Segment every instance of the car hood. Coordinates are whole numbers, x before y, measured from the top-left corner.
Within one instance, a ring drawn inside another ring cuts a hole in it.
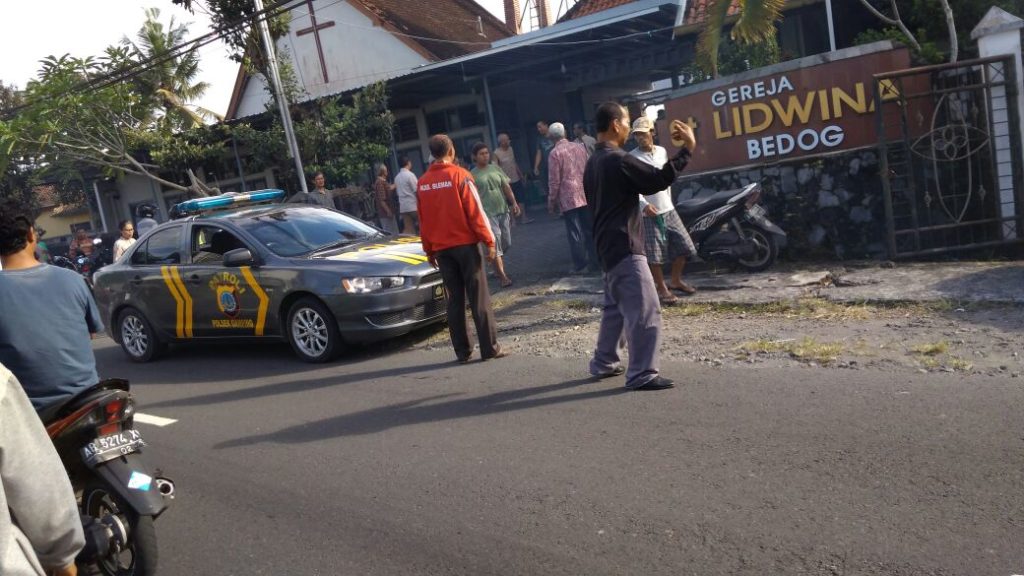
[[[419,237],[415,236],[397,236],[385,239],[380,238],[347,246],[312,257],[313,261],[350,262],[364,265],[375,274],[388,275],[422,275],[430,272],[434,269],[428,262]]]

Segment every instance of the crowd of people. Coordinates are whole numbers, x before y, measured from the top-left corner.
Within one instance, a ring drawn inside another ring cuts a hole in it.
[[[578,143],[567,140],[563,124],[537,124],[549,144],[538,147],[533,171],[547,176],[549,209],[563,216],[572,250],[574,271],[588,268],[602,271],[605,302],[589,372],[596,379],[623,376],[629,390],[663,390],[674,385],[658,371],[662,308],[672,288],[689,292],[679,275],[693,245],[664,195],[697,146],[692,129],[678,120],[671,123],[671,137],[679,149],[671,158],[664,149],[653,145],[652,126],[645,117],[631,124],[628,111],[616,102],[599,106],[595,120],[599,136],[590,144],[575,126]],[[75,575],[74,557],[84,544],[73,492],[39,419],[33,412],[67,400],[99,380],[89,339],[104,328],[90,290],[74,272],[42,263],[37,257],[39,236],[31,211],[11,198],[0,200],[0,375],[0,545],[0,573]],[[457,165],[454,141],[440,133],[428,141],[433,161],[419,179],[411,172],[411,163],[405,158],[393,184],[383,168],[375,184],[383,228],[397,231],[399,216],[406,231],[418,228],[428,262],[439,269],[447,294],[448,329],[457,362],[468,363],[474,352],[466,320],[467,303],[475,325],[481,361],[507,356],[499,342],[483,261],[491,262],[502,285],[511,285],[501,257],[511,246],[511,221],[523,218],[525,198],[515,193],[523,181],[505,134],[493,154],[484,142],[472,146],[473,170]],[[313,191],[299,201],[317,203],[332,200],[319,173]],[[121,222],[121,237],[114,249],[123,252],[132,242],[135,229],[130,222]],[[92,245],[82,236],[76,238],[76,250],[87,251]],[[640,145],[628,154],[622,147],[632,135]],[[672,277],[667,284],[659,268],[672,262]],[[628,347],[628,365],[622,366],[623,347]]]

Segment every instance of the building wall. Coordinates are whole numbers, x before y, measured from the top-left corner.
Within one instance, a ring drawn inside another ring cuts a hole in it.
[[[71,235],[73,227],[86,224],[91,224],[90,215],[88,211],[67,216],[53,216],[53,208],[46,208],[36,218],[36,226],[45,230],[47,232],[43,240],[48,239]]]
[[[113,231],[123,219],[138,220],[135,211],[140,204],[147,203],[156,205],[158,210],[157,220],[163,222],[167,220],[170,207],[177,203],[185,200],[185,193],[174,189],[163,189],[155,182],[147,178],[134,175],[124,175],[117,182],[116,186],[104,193],[102,199],[109,228]],[[277,186],[272,169],[264,172],[245,175],[250,192],[255,186],[270,188]],[[207,184],[219,187],[222,192],[241,192],[240,178],[233,178]]]
[[[789,233],[785,257],[790,260],[883,258],[887,256],[885,215],[882,182],[879,170],[879,158],[874,148],[856,151],[734,171],[680,178],[673,188],[676,201],[706,197],[716,192],[737,189],[751,182],[761,182],[764,192],[761,203],[768,212],[769,218]]]
[[[301,5],[292,12],[293,18],[288,35],[278,40],[277,47],[289,55],[298,82],[310,99],[339,93],[396,75],[428,62],[427,58],[383,28],[376,26],[370,18],[346,2],[320,0],[313,3],[318,27],[333,21],[333,26],[320,30],[319,34],[328,76],[325,83],[313,33],[298,36],[298,32],[311,26],[307,5]],[[249,80],[236,115],[242,117],[262,113],[270,99],[262,77],[256,76]]]

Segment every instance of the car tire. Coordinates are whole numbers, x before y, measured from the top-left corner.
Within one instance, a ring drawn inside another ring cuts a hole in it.
[[[166,348],[166,344],[160,340],[153,329],[152,325],[148,320],[139,310],[130,307],[123,310],[118,316],[117,327],[118,340],[123,350],[132,361],[142,363],[150,362],[160,356]]]
[[[309,363],[323,363],[333,359],[340,350],[341,344],[341,336],[334,316],[323,303],[314,298],[306,297],[294,303],[289,310],[285,327],[287,338],[297,356],[302,360]]]

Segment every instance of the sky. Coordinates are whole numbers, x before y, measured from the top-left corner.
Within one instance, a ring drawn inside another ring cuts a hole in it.
[[[48,56],[68,54],[80,57],[100,54],[107,46],[117,43],[126,36],[133,39],[144,21],[144,10],[150,6],[161,9],[161,20],[166,23],[172,15],[176,22],[191,23],[188,38],[197,37],[209,32],[209,18],[198,8],[193,15],[168,0],[34,0],[25,2],[9,0],[3,6],[5,29],[0,38],[0,79],[5,84],[22,88],[38,74],[40,60]],[[201,72],[197,80],[209,82],[210,88],[198,104],[221,115],[226,111],[237,73],[237,65],[228,59],[226,47],[219,42],[200,48]],[[503,21],[503,0],[477,0],[481,4]]]

